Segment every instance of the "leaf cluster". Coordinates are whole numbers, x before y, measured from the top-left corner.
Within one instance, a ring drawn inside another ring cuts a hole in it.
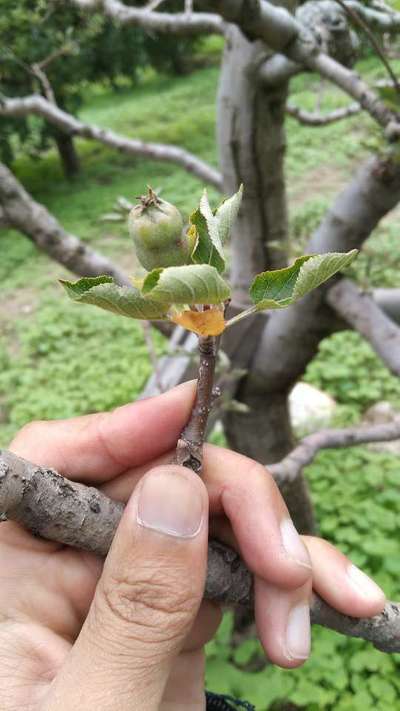
[[[226,268],[223,244],[228,240],[234,222],[238,215],[243,193],[242,185],[236,193],[225,200],[213,211],[210,206],[206,191],[202,195],[199,206],[191,215],[187,234],[191,247],[188,264],[156,268],[149,272],[143,280],[136,280],[133,288],[118,286],[111,277],[84,278],[74,282],[60,280],[71,300],[82,303],[88,303],[127,317],[152,320],[169,319],[202,336],[217,336],[226,328],[257,311],[283,308],[292,304],[336,274],[349,266],[357,255],[357,249],[346,253],[329,253],[321,255],[308,255],[297,258],[291,267],[257,274],[248,291],[254,306],[240,313],[229,321],[224,321],[225,306],[231,295],[230,287],[221,275]],[[154,230],[159,230],[154,215]]]

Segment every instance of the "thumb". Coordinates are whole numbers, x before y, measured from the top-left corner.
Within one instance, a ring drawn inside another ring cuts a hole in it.
[[[134,708],[150,711],[158,709],[173,662],[182,647],[197,614],[203,595],[206,570],[208,530],[208,498],[205,487],[199,477],[186,468],[171,465],[157,467],[146,474],[135,490],[127,506],[105,563],[88,616],[56,684],[57,696],[61,703],[57,708],[85,711],[91,709],[130,711]]]

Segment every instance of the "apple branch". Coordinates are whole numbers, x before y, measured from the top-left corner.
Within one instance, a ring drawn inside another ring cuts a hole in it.
[[[34,114],[41,117],[67,134],[97,141],[109,147],[130,155],[145,157],[150,159],[174,163],[204,182],[212,185],[218,189],[222,190],[222,178],[219,172],[208,164],[188,151],[178,146],[146,142],[136,139],[131,139],[95,125],[85,123],[64,111],[47,99],[39,95],[34,94],[21,98],[10,98],[2,97],[0,101],[0,116],[11,116],[16,117]]]
[[[206,434],[208,418],[213,402],[214,378],[217,350],[217,337],[209,336],[207,337],[199,337],[198,349],[199,353],[199,365],[196,397],[189,421],[182,432],[177,443],[176,454],[176,463],[191,469],[197,474],[201,474],[202,464],[202,449]]]
[[[123,512],[123,505],[110,499],[98,490],[66,479],[53,470],[37,466],[5,450],[0,450],[0,512],[4,518],[16,521],[36,535],[63,544],[72,545],[104,557],[108,551]],[[372,618],[358,619],[342,615],[328,606],[323,600],[315,595],[311,609],[312,622],[335,630],[345,635],[363,638],[369,641],[380,650],[390,652],[400,652],[400,605],[388,601],[382,613]],[[211,539],[209,545],[205,597],[223,604],[254,607],[252,576],[237,553],[229,547]]]

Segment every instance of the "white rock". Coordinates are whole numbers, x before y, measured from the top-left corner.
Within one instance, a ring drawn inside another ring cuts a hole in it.
[[[394,421],[398,417],[400,413],[396,411],[396,410],[392,404],[386,401],[380,401],[371,406],[364,414],[363,419],[366,423],[371,424],[381,424],[388,423]]]
[[[336,401],[329,395],[315,387],[307,383],[299,382],[293,388],[289,396],[289,406],[291,422],[294,430],[300,434],[307,434],[329,425],[335,412],[337,405]]]

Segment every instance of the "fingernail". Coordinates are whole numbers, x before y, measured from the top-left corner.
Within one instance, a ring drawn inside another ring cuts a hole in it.
[[[311,640],[310,623],[310,613],[308,604],[302,603],[292,608],[289,614],[286,631],[286,644],[285,655],[290,660],[303,660],[308,658],[310,653]]]
[[[190,474],[186,475],[173,467],[158,468],[145,477],[140,491],[137,514],[137,521],[142,526],[170,536],[184,538],[191,538],[196,536],[200,530],[203,518],[203,501],[199,487],[190,478]]]
[[[351,583],[357,592],[370,600],[385,599],[385,595],[383,591],[372,579],[356,566],[353,564],[348,567],[347,573]]]
[[[291,519],[287,518],[282,521],[280,525],[282,541],[287,554],[301,566],[311,569],[311,564],[308,552],[299,535]]]

